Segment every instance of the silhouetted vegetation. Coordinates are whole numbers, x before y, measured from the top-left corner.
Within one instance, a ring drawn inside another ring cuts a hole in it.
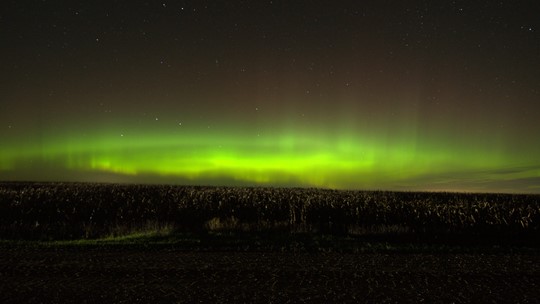
[[[319,234],[358,236],[368,237],[389,236],[396,238],[441,240],[466,238],[473,242],[489,239],[536,242],[540,235],[540,195],[482,194],[361,191],[344,191],[313,189],[208,187],[188,186],[95,184],[73,183],[2,183],[0,187],[0,239],[69,239],[92,238],[126,234],[147,229],[163,229],[200,234],[230,232],[241,233]]]

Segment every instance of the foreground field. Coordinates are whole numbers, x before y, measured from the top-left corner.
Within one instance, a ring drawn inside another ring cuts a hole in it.
[[[415,240],[444,243],[489,243],[536,246],[540,237],[540,195],[477,194],[346,191],[310,189],[201,187],[103,184],[3,183],[0,187],[0,239],[25,240],[50,240],[91,239],[126,235],[143,232],[190,233],[196,234],[235,233],[276,234],[286,237],[300,234],[386,238],[411,241]]]
[[[199,252],[159,248],[135,248],[122,246],[82,248],[78,247],[12,247],[0,247],[0,278],[0,302],[5,303],[174,303],[202,302],[207,303],[333,303],[396,303],[536,303],[540,297],[540,256],[524,254],[357,254],[336,253],[254,252],[223,251]]]
[[[0,187],[0,303],[194,303],[327,303],[331,302],[358,303],[536,303],[540,297],[540,196],[529,195],[381,192],[339,191],[308,189],[237,188],[85,184],[2,183]]]

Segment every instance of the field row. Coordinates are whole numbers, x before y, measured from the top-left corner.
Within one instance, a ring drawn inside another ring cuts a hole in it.
[[[51,183],[40,184],[23,183],[0,183],[0,239],[63,239],[94,238],[126,233],[150,226],[171,227],[176,231],[203,233],[210,231],[236,231],[249,232],[272,231],[292,233],[315,233],[349,235],[391,234],[445,235],[452,234],[518,236],[537,236],[540,231],[540,195],[480,194],[361,191],[342,191],[315,189],[207,187],[138,185]]]

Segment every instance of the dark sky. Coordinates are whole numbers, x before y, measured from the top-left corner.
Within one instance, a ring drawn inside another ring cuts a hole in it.
[[[196,184],[305,186],[362,189],[540,192],[540,7],[532,1],[40,1],[3,1],[0,5],[0,180],[103,181]]]

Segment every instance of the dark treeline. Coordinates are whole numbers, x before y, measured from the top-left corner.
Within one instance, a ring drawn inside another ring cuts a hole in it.
[[[441,193],[369,191],[345,191],[314,189],[282,188],[246,188],[189,186],[93,184],[76,183],[2,183],[0,187],[0,239],[73,239],[109,236],[120,231],[133,231],[149,225],[160,225],[174,227],[174,232],[207,233],[214,231],[302,233],[352,235],[374,235],[381,234],[431,236],[467,236],[475,238],[491,237],[513,239],[537,239],[540,233],[540,195]]]

